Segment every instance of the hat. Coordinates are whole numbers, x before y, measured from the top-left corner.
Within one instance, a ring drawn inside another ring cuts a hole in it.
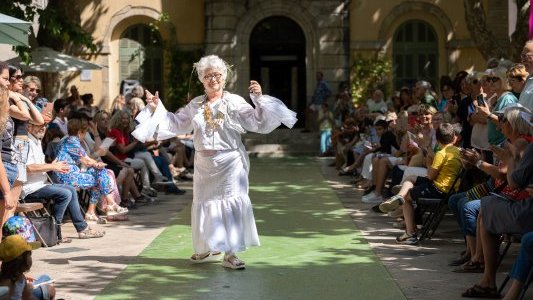
[[[35,242],[36,240],[34,231],[30,221],[26,217],[20,216],[11,216],[5,223],[2,228],[2,235],[4,236],[19,235],[27,241],[30,242]]]
[[[492,113],[499,114],[503,114],[509,109],[513,108],[517,108],[521,110],[522,111],[530,113],[531,111],[526,107],[525,107],[519,103],[510,103],[510,104],[503,108],[497,111],[496,111]]]
[[[36,242],[29,243],[23,238],[19,235],[12,235],[3,239],[3,240],[0,244],[0,260],[3,262],[9,262],[17,258],[25,252],[37,249],[40,247],[40,243]]]

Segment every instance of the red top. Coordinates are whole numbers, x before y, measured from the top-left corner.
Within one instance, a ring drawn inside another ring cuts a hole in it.
[[[108,133],[108,137],[115,139],[115,143],[118,145],[119,144],[125,146],[127,146],[130,142],[129,137],[130,136],[123,133],[123,132],[118,129],[114,128]],[[114,155],[121,160],[125,160],[129,156],[125,153],[121,153],[118,151],[114,151]]]

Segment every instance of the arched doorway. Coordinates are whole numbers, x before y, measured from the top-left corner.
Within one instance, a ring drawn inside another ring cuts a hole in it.
[[[250,78],[258,80],[261,84],[265,93],[281,99],[290,108],[298,112],[298,116],[303,116],[306,104],[306,79],[305,58],[306,42],[304,34],[300,27],[296,22],[289,18],[281,16],[273,16],[264,19],[257,24],[252,31],[250,38]]]
[[[146,88],[153,92],[158,90],[160,94],[164,94],[163,87],[163,57],[162,40],[160,34],[152,29],[146,24],[137,24],[127,28],[120,37],[119,50],[120,82],[125,79],[132,79],[137,80]]]
[[[435,88],[438,80],[438,42],[436,33],[432,26],[425,22],[420,20],[410,20],[399,26],[394,35],[393,52],[394,84],[394,88],[398,89],[403,86],[413,86],[419,80],[424,80],[429,81]]]

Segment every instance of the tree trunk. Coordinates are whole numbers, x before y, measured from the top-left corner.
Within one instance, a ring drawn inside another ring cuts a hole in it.
[[[494,58],[505,58],[509,57],[508,45],[503,45],[487,27],[486,16],[484,8],[481,0],[464,0],[465,14],[465,18],[467,26],[475,43],[476,43],[479,50],[485,59]]]
[[[515,30],[511,36],[511,51],[510,55],[511,59],[515,62],[520,61],[520,55],[523,47],[525,43],[528,39],[529,31],[529,26],[530,0],[516,0],[517,8],[517,21]]]

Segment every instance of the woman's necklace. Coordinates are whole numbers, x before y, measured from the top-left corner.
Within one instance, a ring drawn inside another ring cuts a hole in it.
[[[219,128],[223,122],[224,116],[223,112],[217,111],[215,118],[213,118],[213,114],[208,101],[207,96],[205,96],[203,103],[203,111],[204,119],[206,123],[206,129],[208,133],[212,133]]]

